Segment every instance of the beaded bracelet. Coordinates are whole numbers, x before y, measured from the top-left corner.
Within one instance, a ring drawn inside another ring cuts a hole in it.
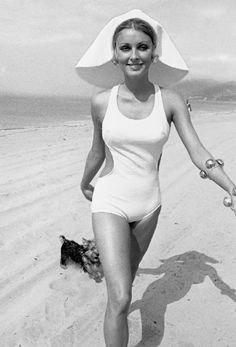
[[[224,165],[224,161],[221,159],[215,159],[217,160],[212,159],[208,159],[205,163],[206,168],[210,170],[215,168],[219,166],[223,167]],[[203,170],[201,170],[200,173],[200,177],[204,179],[208,178],[208,177],[207,173]]]
[[[224,161],[221,159],[215,159],[217,160],[212,159],[208,159],[205,163],[206,168],[209,170],[213,169],[219,166],[222,167],[224,166]],[[225,197],[223,201],[224,206],[229,207],[232,205],[232,201],[231,197]],[[208,174],[203,170],[201,170],[200,173],[200,177],[204,179],[208,178]],[[231,194],[234,196],[236,196],[236,188],[235,186],[232,190]]]

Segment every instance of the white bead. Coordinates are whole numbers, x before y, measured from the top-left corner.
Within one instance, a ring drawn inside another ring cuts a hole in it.
[[[200,177],[204,179],[206,179],[208,177],[205,171],[201,170],[200,173]]]
[[[216,166],[216,161],[212,159],[208,159],[205,164],[205,165],[207,169],[211,169]]]
[[[221,159],[217,159],[216,161],[220,166],[224,166],[224,161]]]
[[[232,203],[231,198],[227,197],[225,197],[223,201],[224,206],[229,207],[233,204]]]

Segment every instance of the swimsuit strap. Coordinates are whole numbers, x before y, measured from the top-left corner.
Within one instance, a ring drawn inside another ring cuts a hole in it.
[[[158,117],[162,120],[162,124],[167,133],[169,133],[170,129],[170,125],[167,119],[163,103],[162,95],[161,92],[161,88],[157,85],[155,85],[156,95],[156,110],[158,113]]]
[[[114,107],[117,95],[118,86],[120,85],[116,85],[111,88],[109,97],[107,107],[105,114],[104,119],[103,121],[108,118],[114,113]]]

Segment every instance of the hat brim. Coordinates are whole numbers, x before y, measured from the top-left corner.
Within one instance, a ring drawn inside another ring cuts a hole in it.
[[[186,64],[166,32],[160,24],[155,20],[139,10],[132,10],[111,20],[103,29],[92,44],[81,58],[76,66],[76,71],[81,78],[87,82],[98,87],[105,88],[111,87],[124,81],[124,76],[120,68],[112,63],[113,55],[112,40],[113,34],[117,26],[125,20],[131,18],[139,18],[144,20],[152,26],[157,36],[157,42],[156,53],[159,57],[158,61],[150,66],[149,75],[150,81],[161,86],[166,87],[179,81],[189,72]]]

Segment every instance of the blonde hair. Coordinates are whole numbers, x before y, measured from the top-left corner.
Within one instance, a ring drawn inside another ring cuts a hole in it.
[[[114,50],[116,46],[116,42],[118,35],[122,30],[127,29],[134,29],[142,32],[149,36],[154,46],[156,47],[157,39],[156,33],[155,32],[151,25],[147,22],[139,18],[133,18],[126,20],[120,24],[118,26],[115,31],[113,35],[112,44]]]

